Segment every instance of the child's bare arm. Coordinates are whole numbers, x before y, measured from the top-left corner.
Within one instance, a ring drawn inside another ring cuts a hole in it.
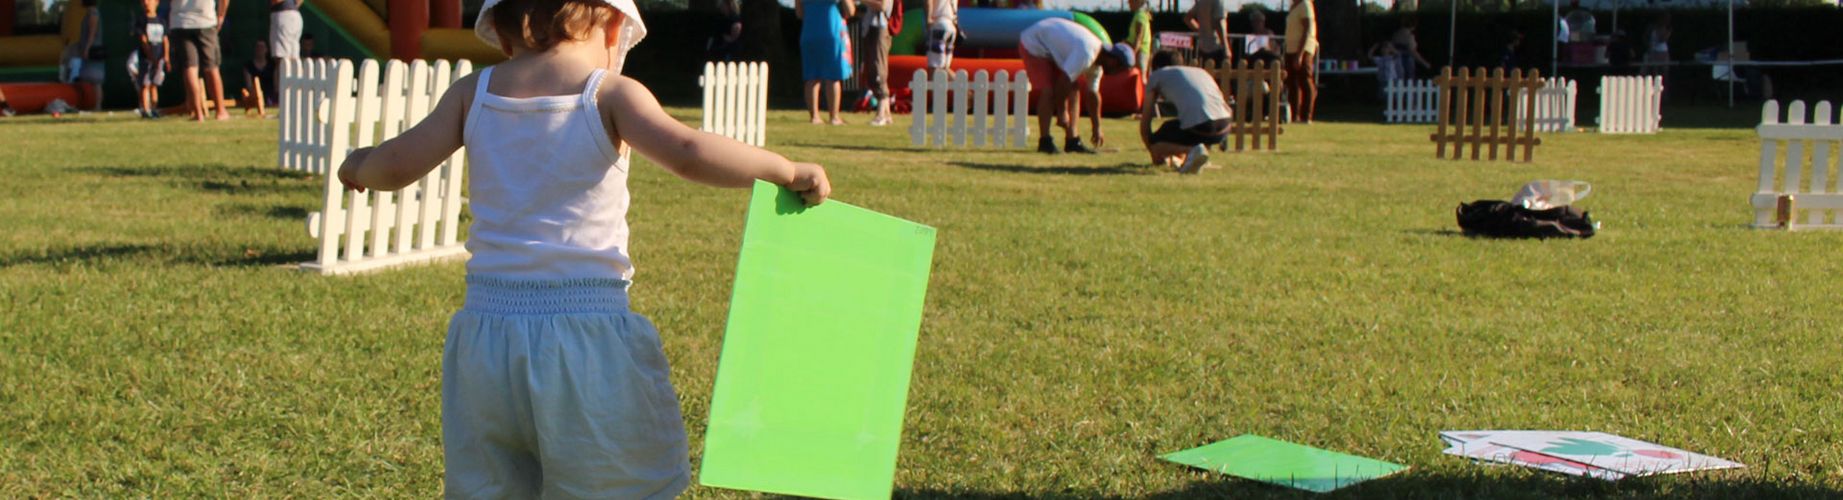
[[[394,191],[413,183],[446,160],[462,146],[465,111],[470,104],[478,72],[456,81],[442,97],[433,111],[410,129],[374,148],[362,148],[351,153],[345,160],[338,173],[340,180],[350,188]]]
[[[646,157],[682,178],[711,186],[738,188],[748,187],[758,179],[781,185],[801,193],[809,203],[817,204],[829,196],[830,186],[823,169],[816,164],[792,162],[777,154],[721,136],[697,130],[684,125],[666,113],[648,89],[630,78],[614,77],[602,88],[601,97],[604,112],[609,113],[615,125],[614,134]]]

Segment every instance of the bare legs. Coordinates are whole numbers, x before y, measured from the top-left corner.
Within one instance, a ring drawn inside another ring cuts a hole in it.
[[[1312,123],[1314,116],[1317,93],[1315,77],[1316,53],[1296,53],[1287,55],[1288,66],[1284,78],[1289,101],[1292,107],[1293,121],[1297,123]]]
[[[1047,92],[1038,92],[1037,107],[1036,106],[1039,125],[1039,137],[1048,138],[1052,116],[1056,117],[1056,122],[1063,129],[1065,138],[1075,137],[1069,112],[1073,109],[1067,103],[1074,96],[1069,85],[1058,80]]]
[[[842,85],[842,81],[834,80],[828,84],[830,90],[829,105],[830,124],[835,125],[843,125],[846,123],[839,115],[841,103]]]
[[[819,116],[820,80],[809,80],[804,83],[804,94],[809,113],[809,119],[810,123],[817,124],[823,123]]]
[[[206,68],[203,72],[204,79],[209,86],[211,91],[211,96],[217,107],[216,120],[228,120],[230,116],[227,109],[227,103],[224,98],[222,80],[219,70],[214,67],[212,68]],[[202,112],[200,118],[202,121]]]
[[[1186,159],[1191,147],[1174,143],[1158,142],[1151,144],[1148,148],[1152,162],[1156,165],[1163,165],[1170,166],[1176,163],[1180,163]]]
[[[187,106],[190,112],[191,119],[198,121],[203,121],[205,116],[204,87],[199,77],[199,69],[195,66],[189,66],[184,69],[184,76],[187,88]]]
[[[153,97],[154,87],[150,85],[140,88],[139,96],[139,108],[145,113],[150,112],[156,105],[157,98]]]
[[[820,106],[823,90],[829,90],[830,94],[827,103],[829,113],[830,123],[834,125],[841,125],[845,123],[839,116],[842,86],[841,81],[833,80],[807,80],[805,84],[805,93],[809,114],[809,122],[813,124],[821,124],[827,122],[820,119]]]

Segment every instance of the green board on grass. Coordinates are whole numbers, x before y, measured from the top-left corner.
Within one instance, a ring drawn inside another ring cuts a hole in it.
[[[824,498],[888,498],[891,493],[903,418],[935,238],[935,229],[832,200],[808,208],[795,193],[758,181],[750,202],[705,438],[700,477],[702,485]]]
[[[1163,460],[1244,478],[1321,493],[1404,470],[1405,466],[1252,435],[1243,435],[1235,438],[1160,456]]]

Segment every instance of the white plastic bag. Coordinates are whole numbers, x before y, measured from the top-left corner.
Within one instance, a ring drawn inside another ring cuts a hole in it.
[[[1543,210],[1570,205],[1588,196],[1592,189],[1590,184],[1582,181],[1565,180],[1537,180],[1524,185],[1509,202],[1533,210]]]

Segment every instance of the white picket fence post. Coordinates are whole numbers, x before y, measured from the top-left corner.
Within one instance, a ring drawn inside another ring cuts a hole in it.
[[[317,260],[301,264],[300,268],[326,274],[349,274],[409,264],[465,257],[466,253],[460,242],[460,212],[465,171],[465,152],[457,150],[448,160],[416,182],[396,192],[369,191],[365,193],[347,192],[334,174],[325,175],[323,210],[308,215],[308,235],[321,240]],[[324,140],[308,147],[328,159],[324,172],[331,172],[353,149],[375,145],[402,133],[428,115],[454,81],[473,72],[472,63],[464,60],[452,65],[445,61],[389,61],[381,70],[378,61],[368,59],[358,66],[356,79],[352,61],[325,60],[325,79],[300,87],[304,89],[323,84],[328,89],[322,102],[295,109],[313,117],[303,129],[324,131]]]
[[[1761,122],[1757,129],[1761,145],[1758,186],[1750,200],[1755,212],[1754,228],[1779,228],[1777,206],[1782,196],[1790,195],[1794,211],[1785,229],[1802,228],[1843,229],[1843,171],[1834,172],[1832,150],[1843,146],[1843,124],[1838,124],[1830,101],[1817,102],[1811,122],[1806,122],[1806,104],[1802,101],[1793,101],[1787,108],[1782,122],[1777,100],[1769,100],[1763,105]],[[1805,210],[1808,216],[1801,222],[1797,216],[1796,210]]]
[[[763,62],[714,62],[705,64],[703,75],[699,81],[703,91],[703,108],[701,130],[732,138],[759,147],[765,145],[765,122],[767,106],[768,65]]]
[[[1002,69],[992,76],[983,70],[970,74],[963,70],[952,71],[938,70],[930,77],[927,71],[917,69],[910,82],[912,119],[909,131],[913,145],[970,147],[1023,148],[1027,144],[1029,84],[1027,73],[1020,71],[1014,75]]]
[[[1566,78],[1545,78],[1543,87],[1536,92],[1534,117],[1536,121],[1535,130],[1539,132],[1573,132],[1576,123],[1575,112],[1577,103],[1578,89],[1576,82]],[[1513,118],[1514,122],[1520,124],[1524,116],[1530,116],[1527,100],[1523,91],[1519,91],[1516,101],[1516,113]]]
[[[1601,78],[1599,129],[1600,133],[1657,133],[1661,122],[1661,100],[1664,89],[1662,78],[1657,76],[1641,77],[1610,77]]]
[[[1396,80],[1388,82],[1384,89],[1385,106],[1384,115],[1385,123],[1432,123],[1436,119],[1440,90],[1430,79],[1417,79],[1415,80]]]

